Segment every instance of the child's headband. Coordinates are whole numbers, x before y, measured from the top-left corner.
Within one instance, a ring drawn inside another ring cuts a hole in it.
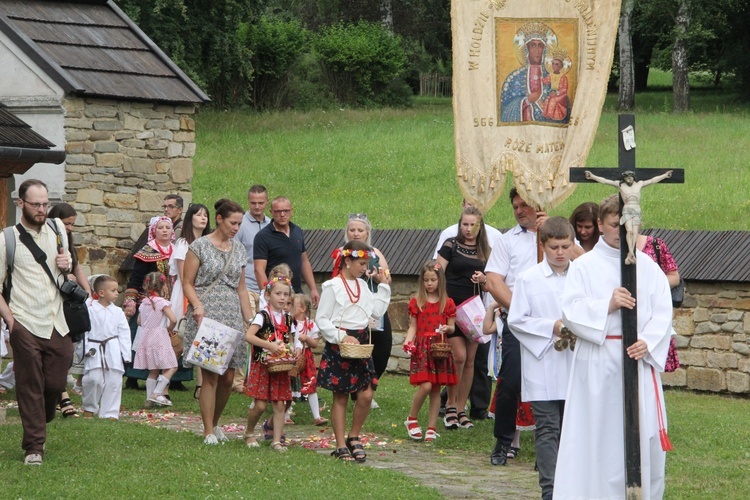
[[[359,250],[345,249],[341,252],[342,257],[363,258],[375,258],[375,253],[371,250]]]
[[[281,283],[285,283],[291,287],[291,280],[289,280],[289,278],[282,276],[278,276],[270,279],[267,283],[265,287],[266,292],[270,292],[270,291],[275,284],[281,282]]]

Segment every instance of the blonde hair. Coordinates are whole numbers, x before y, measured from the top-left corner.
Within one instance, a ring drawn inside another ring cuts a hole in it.
[[[416,297],[417,307],[421,311],[428,302],[427,292],[424,286],[424,277],[427,272],[431,272],[435,273],[438,279],[438,285],[437,292],[439,299],[439,312],[443,314],[447,300],[446,282],[445,277],[444,270],[439,266],[435,260],[429,260],[424,264],[420,270],[418,278],[418,289]]]
[[[290,280],[293,278],[293,273],[289,265],[284,263],[274,266],[271,270],[268,276],[269,280],[275,277],[284,277]]]

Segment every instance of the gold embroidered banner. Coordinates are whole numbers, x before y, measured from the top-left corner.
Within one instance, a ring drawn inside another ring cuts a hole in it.
[[[453,82],[457,180],[466,199],[486,213],[503,192],[506,174],[512,175],[517,189],[526,201],[548,211],[569,196],[576,185],[568,183],[568,169],[583,167],[596,132],[606,92],[619,20],[620,0],[452,0],[453,57]]]

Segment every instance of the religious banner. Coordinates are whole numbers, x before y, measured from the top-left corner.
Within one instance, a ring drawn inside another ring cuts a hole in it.
[[[506,174],[512,175],[517,189],[526,202],[545,210],[553,208],[567,198],[576,186],[568,180],[569,169],[583,167],[597,129],[610,73],[619,19],[620,0],[452,0],[454,110],[457,178],[464,197],[486,213],[504,190]]]

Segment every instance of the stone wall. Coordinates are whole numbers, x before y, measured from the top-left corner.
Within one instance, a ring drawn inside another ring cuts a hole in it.
[[[79,259],[87,275],[105,273],[116,276],[120,265],[152,216],[162,213],[163,196],[172,193],[181,194],[187,206],[191,198],[191,180],[193,176],[193,158],[196,149],[195,138],[194,106],[76,98],[63,100],[67,158],[65,168],[65,193],[62,200],[74,206],[78,213],[74,233]]]
[[[681,368],[672,373],[666,373],[662,375],[663,385],[704,391],[750,395],[750,283],[703,283],[689,282],[684,307],[675,310],[676,345],[679,353]]]
[[[750,284],[688,282],[686,296],[683,306],[674,310],[674,325],[677,335],[675,339],[682,367],[672,373],[662,373],[663,385],[701,391],[750,395]],[[411,276],[394,276],[391,305],[389,311],[393,332],[393,347],[387,370],[391,372],[405,374],[409,373],[409,356],[401,350],[408,325],[408,302],[416,292],[416,278]],[[317,276],[319,283],[328,277]]]

